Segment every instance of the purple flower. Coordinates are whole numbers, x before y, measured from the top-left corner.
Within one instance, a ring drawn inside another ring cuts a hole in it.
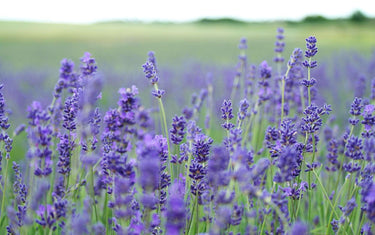
[[[63,59],[61,62],[60,72],[59,79],[55,86],[55,90],[54,95],[57,99],[58,98],[60,97],[63,90],[64,89],[70,87],[75,87],[77,78],[76,73],[75,75],[73,71],[74,69],[74,62],[71,62],[73,61],[67,59]]]
[[[328,113],[332,110],[331,109],[329,105],[324,105],[323,107],[319,108],[318,107],[314,105],[311,105],[307,107],[306,108],[304,112],[305,117],[302,118],[302,123],[301,128],[303,133],[306,133],[311,134],[316,132],[320,130],[320,128],[322,125],[322,121],[321,116],[325,114],[330,114]]]
[[[177,117],[179,116],[176,116],[173,118],[172,129],[170,129],[171,141],[176,145],[178,145],[183,139],[186,132],[185,130],[186,124],[185,118],[183,116]]]
[[[90,53],[89,52],[85,52],[83,58],[82,56],[80,60],[81,62],[80,69],[82,74],[86,76],[88,76],[93,74],[96,72],[97,68],[96,62],[94,58],[92,58]]]
[[[209,160],[208,159],[208,164],[207,175],[209,183],[214,187],[218,187],[220,186],[227,185],[229,182],[229,178],[227,173],[226,175],[226,170],[228,169],[229,159],[229,153],[226,148],[222,147],[217,147],[213,149],[212,154]]]
[[[65,58],[61,61],[60,74],[60,78],[65,80],[69,80],[70,77],[73,72],[74,68],[74,62]]]
[[[278,56],[274,57],[274,62],[276,63],[280,63],[284,62],[284,58],[281,55],[282,52],[284,51],[285,43],[283,40],[284,40],[284,34],[283,36],[284,30],[283,28],[278,28],[277,31],[278,34],[276,36],[277,41],[275,43],[275,47],[274,51],[278,54],[276,55]]]
[[[20,167],[16,162],[13,162],[13,167],[12,167],[15,173],[15,177],[13,185],[13,189],[17,211],[10,207],[8,210],[8,216],[10,219],[10,229],[17,229],[23,226],[26,222],[26,214],[28,207],[27,202],[26,204],[26,199],[28,195],[28,190],[27,186],[23,183],[23,178]],[[13,216],[9,216],[11,214]]]
[[[298,221],[296,222],[292,225],[292,227],[290,233],[290,235],[307,235],[309,234],[308,230],[308,226],[302,222]]]
[[[365,211],[366,209],[368,219],[374,223],[375,223],[375,183],[373,182],[366,187],[367,188],[362,189],[362,193],[361,191],[362,197],[362,201],[366,203],[367,204],[365,208]]]
[[[152,85],[158,83],[159,78],[158,78],[156,70],[152,62],[150,61],[146,61],[146,62],[143,66],[142,64],[143,69],[143,73],[144,72],[147,79],[150,80],[150,81]]]
[[[72,95],[74,96],[68,97],[67,96],[64,107],[63,124],[62,126],[69,131],[72,131],[76,129],[76,120],[78,109],[78,98],[76,93]]]
[[[299,186],[297,183],[293,184],[293,186],[292,188],[290,187],[281,188],[281,189],[285,194],[287,196],[293,199],[294,200],[298,200],[303,198],[303,192],[306,192],[308,188],[308,183],[304,181],[302,181]]]
[[[204,177],[207,173],[207,168],[198,162],[194,160],[191,163],[189,170],[189,177],[195,180],[200,180],[204,178]]]
[[[174,182],[176,183],[173,183],[170,189],[169,195],[168,206],[166,212],[166,232],[167,234],[176,235],[180,234],[183,229],[185,225],[186,210],[183,198],[184,198],[184,194],[178,189],[181,188],[180,183]]]
[[[8,117],[6,115],[5,104],[5,100],[2,92],[1,91],[4,85],[2,84],[0,84],[0,128],[4,130],[7,130],[10,126],[10,124],[8,122]]]
[[[240,224],[242,219],[242,217],[244,213],[244,206],[234,205],[233,207],[233,211],[231,217],[231,222],[230,222],[232,226],[236,226]]]
[[[240,106],[238,114],[237,113],[238,118],[238,122],[243,121],[247,115],[247,111],[250,105],[249,104],[247,100],[248,99],[244,99],[240,101]]]
[[[197,162],[202,163],[207,162],[210,151],[211,146],[213,142],[213,139],[204,135],[205,134],[199,134],[195,136],[193,144],[193,155]]]
[[[345,155],[350,158],[354,160],[358,160],[363,159],[362,149],[363,149],[362,141],[359,137],[353,136],[351,136],[348,140],[346,146],[346,148]]]
[[[356,79],[355,83],[354,92],[354,96],[357,97],[361,97],[363,98],[366,92],[366,87],[367,89],[366,82],[366,77],[362,74]]]
[[[153,51],[149,51],[148,54],[148,61],[151,62],[156,72],[158,71],[157,66],[156,58],[155,57],[155,53]]]
[[[293,124],[292,120],[288,119],[286,119],[282,121],[280,125],[280,131],[279,129],[281,144],[285,146],[290,146],[294,145],[297,141],[297,131],[294,124]]]
[[[135,124],[136,112],[140,106],[140,102],[137,96],[138,95],[138,91],[137,87],[133,86],[131,87],[133,88],[120,88],[119,90],[120,98],[118,102],[120,117],[122,122],[130,125]]]
[[[221,118],[226,121],[222,126],[225,129],[229,130],[233,128],[234,126],[235,125],[231,123],[228,121],[234,118],[232,106],[232,102],[229,100],[224,100],[222,105],[221,108],[222,115]]]
[[[165,93],[165,91],[163,90],[157,89],[159,90],[154,90],[152,91],[152,95],[157,98],[162,98],[162,97]]]
[[[69,174],[71,169],[70,166],[70,158],[71,158],[74,147],[75,147],[74,142],[67,134],[65,134],[58,137],[60,138],[60,142],[58,144],[59,160],[57,164],[58,170],[59,173],[65,175],[65,174]]]
[[[350,111],[349,113],[354,116],[358,116],[361,115],[363,106],[362,103],[362,98],[355,97],[352,104],[351,105]]]
[[[329,171],[336,171],[340,166],[340,164],[338,160],[338,144],[336,140],[335,139],[331,139],[329,142],[327,150],[328,150],[327,159],[332,166],[333,167],[330,167],[326,166],[326,170]]]
[[[247,39],[245,38],[241,38],[240,42],[238,46],[238,47],[240,50],[244,50],[247,49]]]
[[[232,106],[232,102],[229,100],[224,100],[221,108],[222,115],[221,118],[225,120],[231,120],[234,116],[232,112],[233,111]]]
[[[190,119],[193,117],[193,110],[191,108],[185,107],[182,111],[183,116],[184,114],[185,119],[189,120]]]
[[[343,164],[343,168],[346,172],[351,173],[357,172],[357,171],[361,170],[361,166],[357,163],[349,162],[350,163]]]
[[[307,50],[305,52],[305,57],[310,59],[315,56],[318,51],[317,47],[316,46],[317,39],[313,36],[311,36],[306,39],[306,46]],[[305,60],[303,63],[304,66],[308,68],[313,68],[317,66],[317,62],[315,61],[311,61]]]
[[[274,181],[280,183],[291,181],[296,176],[299,174],[299,161],[302,157],[299,152],[294,147],[290,147],[288,146],[283,149],[278,158],[277,165],[277,167],[281,170],[275,174]]]
[[[258,82],[259,86],[258,97],[259,95],[259,103],[261,103],[265,101],[270,99],[271,91],[270,85],[268,80],[272,77],[271,76],[272,68],[269,66],[268,65],[266,61],[264,61],[260,64],[259,68],[260,72],[260,81]]]
[[[260,71],[260,77],[263,79],[267,79],[271,77],[272,68],[269,66],[268,65],[266,61],[263,61],[260,65],[259,67]]]
[[[339,207],[342,212],[343,212],[343,216],[348,217],[351,213],[357,206],[356,201],[355,203],[355,198],[351,198],[353,199],[350,199],[347,203],[345,207]]]
[[[36,223],[40,224],[43,227],[48,227],[48,228],[53,230],[53,232],[56,228],[55,222],[56,222],[54,207],[51,205],[43,206],[45,205],[40,205],[38,211],[37,209],[36,213],[40,218],[41,219],[36,219]]]
[[[297,65],[301,64],[302,59],[303,57],[303,53],[301,49],[299,48],[295,48],[293,52],[290,57],[289,62],[288,60],[288,65],[291,69],[295,67]]]
[[[375,79],[374,77],[371,81],[371,93],[370,98],[371,100],[375,100]]]
[[[138,167],[140,174],[140,178],[139,176],[138,181],[143,189],[153,191],[157,189],[159,185],[160,177],[160,164],[159,155],[156,149],[149,149],[147,152],[143,151],[141,156],[139,156],[138,161]]]
[[[236,150],[237,148],[241,147],[242,135],[242,130],[240,129],[234,128],[236,129],[231,129],[229,132],[229,137],[224,139],[224,144],[227,149],[232,152]]]

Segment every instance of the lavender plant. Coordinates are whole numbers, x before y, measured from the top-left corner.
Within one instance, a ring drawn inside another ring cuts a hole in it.
[[[63,59],[56,84],[48,106],[35,100],[29,105],[26,124],[16,129],[11,127],[5,97],[2,92],[8,86],[0,84],[0,187],[1,195],[0,234],[239,234],[375,234],[375,138],[374,134],[375,116],[374,95],[362,91],[349,108],[350,119],[347,130],[328,126],[327,117],[332,111],[331,106],[320,102],[314,95],[313,86],[321,81],[313,78],[311,69],[318,66],[313,58],[317,52],[316,37],[307,37],[306,61],[302,61],[302,49],[295,48],[286,64],[281,54],[284,50],[284,32],[280,27],[278,31],[274,61],[278,68],[274,69],[264,60],[259,67],[249,64],[246,56],[247,40],[241,38],[239,63],[229,97],[215,99],[215,80],[211,77],[204,88],[192,96],[191,102],[179,113],[173,113],[165,103],[165,90],[159,89],[160,69],[157,64],[155,54],[150,52],[142,70],[154,88],[150,95],[156,98],[159,109],[142,104],[137,86],[118,89],[117,104],[105,111],[100,104],[103,81],[98,73],[98,66],[91,54],[85,52],[76,71],[72,60]],[[22,140],[20,133],[26,129],[25,146],[29,149],[20,161],[15,155],[15,149]],[[204,121],[202,117],[206,117],[205,128],[201,127]],[[221,105],[215,111],[215,101]]]

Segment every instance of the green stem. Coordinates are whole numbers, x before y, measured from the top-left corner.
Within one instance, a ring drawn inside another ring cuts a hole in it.
[[[301,86],[300,87],[300,92],[302,107],[302,108],[304,111],[306,107],[305,106],[304,89],[303,91],[303,88],[305,87]]]
[[[330,205],[333,212],[337,217],[337,218],[339,217],[336,211],[335,210],[334,206],[332,204],[331,200],[330,200],[328,195],[319,177],[315,171],[315,169],[312,170],[312,171],[317,179],[318,182],[322,190],[323,195],[325,196],[329,203],[329,205]]]
[[[244,145],[247,140],[248,135],[250,128],[252,125],[252,123],[256,114],[254,113],[250,115],[250,117],[245,128],[245,130],[241,145],[245,147]],[[255,112],[257,111],[258,107],[258,101],[256,101],[256,104],[254,108],[254,112]]]
[[[95,222],[98,222],[98,216],[96,202],[95,198],[94,181],[94,172],[93,167],[91,167],[90,172],[90,181],[91,187],[90,191],[91,193],[91,197],[93,201],[94,212],[95,216]]]
[[[333,206],[335,208],[337,204],[342,192],[343,192],[344,187],[346,183],[347,182],[349,181],[345,180],[344,184],[342,186],[339,191],[337,195],[334,203]],[[334,210],[332,210],[329,217],[328,221],[327,230],[327,234],[329,233],[331,225],[330,223],[333,218],[333,216]]]
[[[287,70],[284,76],[281,81],[281,96],[282,100],[281,107],[281,115],[280,124],[283,120],[284,116],[285,94],[284,95],[285,91],[285,79],[287,78],[290,68],[290,66],[288,66]]]
[[[311,221],[311,211],[312,207],[311,200],[312,195],[311,178],[311,171],[309,171],[308,174],[309,194],[308,192],[309,196],[309,200],[308,198],[309,203],[308,206],[309,206],[308,217],[308,221]],[[316,151],[315,148],[315,137],[314,133],[312,133],[313,149],[313,153],[311,165],[311,168],[313,163],[314,163]]]
[[[308,95],[309,107],[311,104],[311,97],[310,86],[308,86]],[[308,67],[308,72],[307,70],[308,74],[308,80],[310,83],[311,77],[311,69],[312,68]],[[309,59],[309,64],[311,64],[311,56]]]
[[[166,120],[166,116],[163,103],[161,98],[158,98],[159,105],[161,118],[162,125],[164,128],[164,133],[166,140],[167,138],[168,154],[168,163],[170,174],[173,174],[171,162],[170,164],[171,157],[170,148],[169,138],[169,134]],[[157,92],[158,90],[158,86],[155,82],[154,87]]]
[[[110,231],[109,230],[108,215],[108,194],[109,193],[105,192],[105,199],[103,207],[104,207],[103,210],[103,216],[102,221],[103,219],[103,224],[105,224],[106,228],[106,232]]]
[[[6,194],[8,178],[8,173],[9,159],[6,159],[6,165],[5,174],[4,183],[3,194],[1,206],[1,217],[5,216],[6,214],[5,212],[4,214],[5,202]]]

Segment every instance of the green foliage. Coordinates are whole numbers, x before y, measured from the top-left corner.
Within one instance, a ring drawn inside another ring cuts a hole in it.
[[[320,15],[310,15],[312,16],[307,16],[301,21],[304,23],[324,23],[329,21],[330,20],[325,17]]]
[[[196,22],[196,23],[201,24],[229,24],[238,25],[238,24],[242,25],[248,23],[246,22],[241,20],[230,18],[204,18],[197,21]]]
[[[349,18],[350,21],[357,23],[365,22],[366,21],[370,19],[365,15],[365,14],[358,10],[354,12]]]

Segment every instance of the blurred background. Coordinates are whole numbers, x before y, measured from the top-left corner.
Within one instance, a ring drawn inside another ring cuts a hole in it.
[[[146,61],[148,51],[154,51],[160,71],[160,86],[166,90],[166,100],[168,109],[178,113],[183,104],[188,103],[193,92],[199,93],[201,89],[206,87],[207,76],[211,76],[215,85],[215,98],[219,105],[224,98],[228,98],[231,84],[235,75],[239,52],[238,45],[241,38],[246,38],[248,46],[247,53],[249,63],[258,66],[264,59],[273,64],[275,38],[277,27],[284,27],[286,48],[283,53],[286,63],[295,46],[305,49],[305,38],[313,34],[317,37],[319,51],[317,57],[319,65],[315,73],[321,93],[328,102],[332,103],[337,115],[345,119],[347,115],[346,107],[350,104],[355,92],[352,88],[361,76],[365,77],[364,92],[370,93],[371,79],[375,77],[375,9],[370,1],[331,1],[317,0],[311,3],[293,0],[252,2],[248,1],[174,1],[170,0],[152,1],[78,1],[67,0],[63,2],[38,0],[34,1],[15,0],[3,2],[0,11],[0,82],[5,84],[4,91],[8,106],[13,112],[13,120],[26,116],[27,106],[35,99],[46,105],[50,103],[54,87],[59,75],[60,61],[64,58],[72,59],[79,69],[79,59],[87,50],[97,60],[99,75],[105,81],[104,85],[102,105],[106,107],[114,107],[118,98],[117,91],[119,87],[129,87],[134,84],[141,88],[141,96],[145,105],[152,106],[152,98],[149,94],[149,85],[143,74],[141,65]]]

